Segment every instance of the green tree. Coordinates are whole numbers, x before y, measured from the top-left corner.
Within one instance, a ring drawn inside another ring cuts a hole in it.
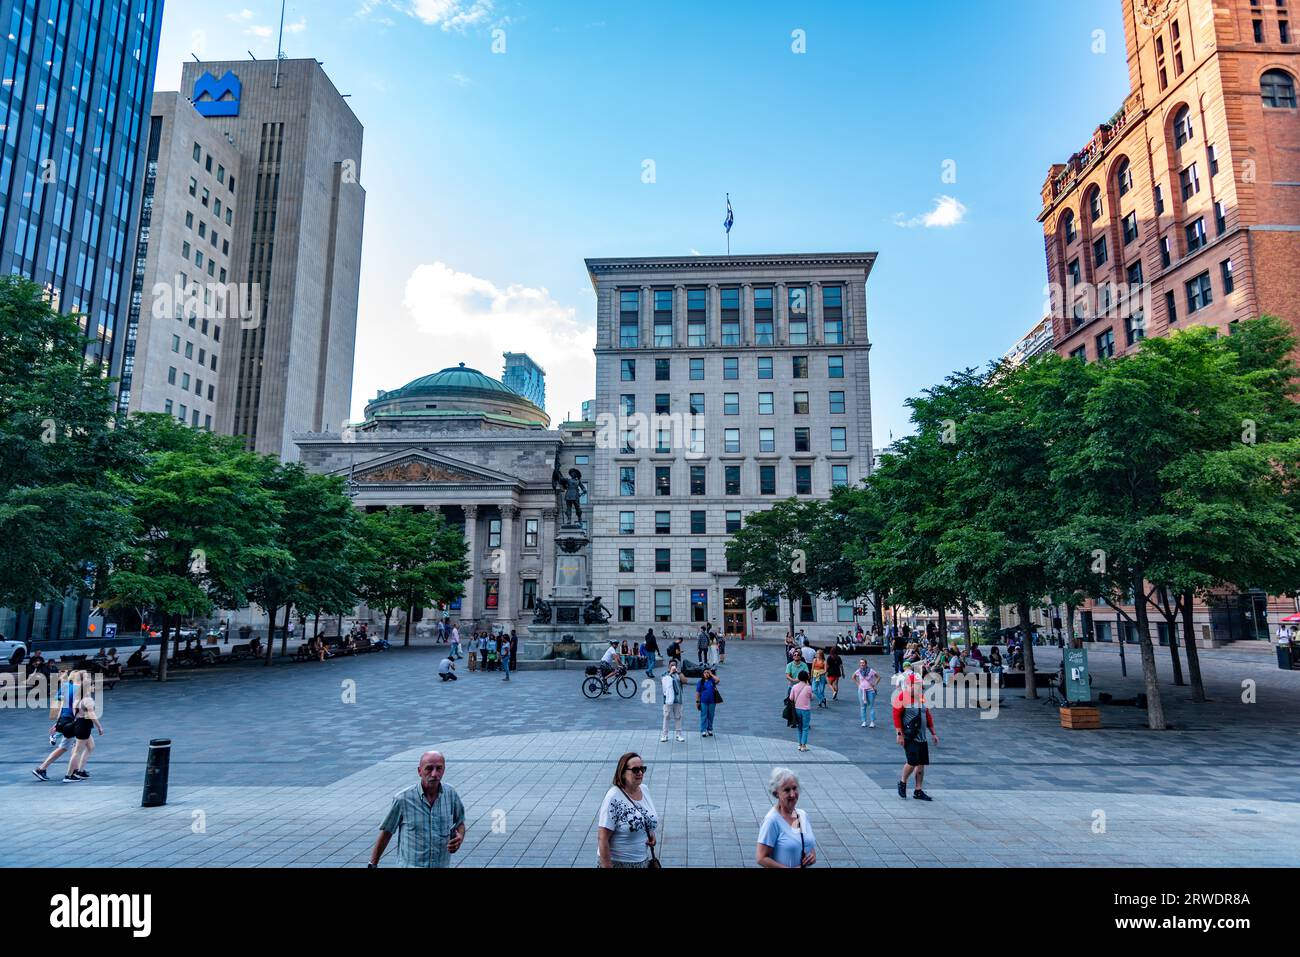
[[[468,547],[460,527],[448,525],[440,512],[426,511],[418,512],[404,508],[390,508],[364,516],[363,557],[359,557],[359,592],[369,605],[385,609],[385,639],[393,609],[404,608],[407,612],[404,644],[409,646],[411,622],[415,608],[450,602],[464,593],[464,583],[471,573],[466,555]]]
[[[726,547],[728,566],[738,570],[738,584],[743,587],[757,589],[758,593],[748,604],[756,611],[767,605],[773,596],[785,599],[788,605],[791,632],[797,619],[795,604],[812,595],[809,585],[808,564],[811,545],[809,535],[817,521],[818,503],[791,498],[777,502],[769,509],[748,514],[742,528],[733,534]]]

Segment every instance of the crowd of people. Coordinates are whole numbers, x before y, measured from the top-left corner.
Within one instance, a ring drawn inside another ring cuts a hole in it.
[[[466,660],[469,672],[503,672],[502,680],[509,681],[512,664],[517,661],[518,649],[518,636],[516,630],[490,632],[485,629],[479,629],[462,638],[459,622],[453,622],[446,617],[436,624],[434,633],[437,641],[448,645],[448,654],[439,662],[438,673],[443,682],[458,680],[456,665],[457,660]]]

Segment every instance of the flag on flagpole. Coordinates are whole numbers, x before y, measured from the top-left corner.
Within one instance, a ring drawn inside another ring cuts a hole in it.
[[[728,192],[726,201],[727,205],[727,212],[724,224],[725,231],[729,234],[730,231],[734,222],[734,216],[730,202]]]

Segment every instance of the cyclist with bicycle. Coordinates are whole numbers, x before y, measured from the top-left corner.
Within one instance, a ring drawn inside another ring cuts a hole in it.
[[[608,648],[600,660],[599,666],[601,675],[607,682],[612,675],[616,675],[622,671],[620,655],[616,641],[611,640]]]

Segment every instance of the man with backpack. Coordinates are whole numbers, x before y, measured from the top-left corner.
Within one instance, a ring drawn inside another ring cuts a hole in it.
[[[927,730],[933,736],[935,745],[939,746],[939,737],[935,729],[931,710],[924,705],[924,681],[907,667],[898,690],[895,694],[892,708],[897,741],[905,753],[905,762],[897,788],[900,798],[907,799],[906,788],[909,777],[915,772],[916,781],[913,799],[925,801],[933,800],[923,791],[924,770],[929,763]]]

